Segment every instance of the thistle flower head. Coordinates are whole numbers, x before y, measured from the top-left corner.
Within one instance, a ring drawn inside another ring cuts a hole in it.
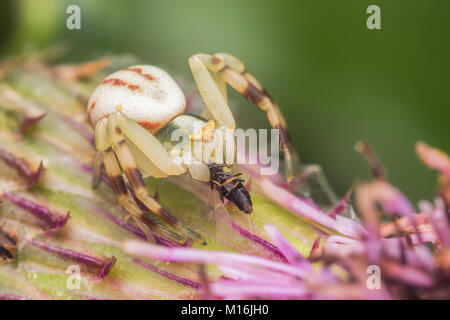
[[[368,160],[375,179],[354,186],[341,200],[337,199],[317,165],[304,166],[292,185],[285,183],[281,175],[260,176],[259,164],[241,166],[245,178],[238,183],[251,182],[252,214],[244,215],[235,208],[214,199],[209,186],[182,176],[159,180],[149,178],[145,180],[152,193],[157,191],[159,201],[190,228],[206,238],[207,246],[177,241],[171,226],[157,218],[151,223],[158,224],[164,232],[156,234],[156,244],[146,241],[146,236],[117,203],[106,176],[101,173],[96,191],[91,188],[94,155],[93,136],[85,111],[88,94],[102,77],[102,68],[120,68],[116,59],[104,59],[79,65],[48,66],[44,54],[2,66],[0,89],[0,299],[188,299],[205,298],[228,299],[264,298],[273,299],[354,299],[447,298],[450,279],[450,163],[447,155],[423,143],[416,144],[417,154],[426,166],[439,172],[437,193],[433,202],[421,201],[416,208],[403,193],[389,182],[385,169],[367,143],[358,143],[357,148]]]

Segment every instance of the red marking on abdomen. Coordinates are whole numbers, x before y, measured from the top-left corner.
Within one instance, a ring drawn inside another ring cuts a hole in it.
[[[160,128],[161,123],[159,122],[141,121],[137,123],[147,130],[153,133],[156,133]]]
[[[110,79],[106,79],[101,82],[103,84],[111,83],[114,86],[126,86],[127,84],[128,83],[120,79],[114,78],[108,78]]]
[[[96,101],[94,101],[91,105],[89,109],[91,112],[93,110],[96,104]]]
[[[133,84],[128,84],[127,82],[120,79],[114,78],[109,78],[111,79],[106,79],[101,82],[102,84],[106,84],[110,83],[114,86],[127,86],[128,88],[129,89],[133,91],[140,89],[140,86]]]
[[[128,88],[133,91],[140,89],[141,88],[137,85],[131,84],[127,86],[129,87]]]
[[[150,74],[143,73],[142,69],[137,67],[133,67],[131,68],[129,67],[122,70],[124,70],[131,71],[139,74],[147,79],[151,81],[156,79]]]

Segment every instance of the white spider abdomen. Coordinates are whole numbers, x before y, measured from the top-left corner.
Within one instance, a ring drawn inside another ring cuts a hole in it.
[[[153,133],[155,133],[167,124],[172,119],[185,111],[185,98],[183,92],[169,74],[157,67],[146,65],[138,65],[125,68],[110,75],[103,80],[92,93],[88,103],[88,113],[90,121],[93,126],[101,119],[120,109],[127,117],[134,120],[142,126]]]

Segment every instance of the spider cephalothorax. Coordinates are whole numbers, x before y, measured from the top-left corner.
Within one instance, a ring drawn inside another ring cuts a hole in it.
[[[287,180],[292,180],[292,158],[293,154],[285,122],[277,106],[258,82],[238,59],[228,54],[196,54],[189,59],[189,64],[205,106],[202,116],[196,116],[183,114],[186,106],[184,94],[177,84],[165,71],[153,66],[141,65],[125,68],[110,75],[102,81],[92,94],[88,103],[88,114],[90,122],[95,129],[95,136],[97,152],[94,162],[94,186],[98,184],[101,164],[103,164],[119,203],[135,220],[137,224],[146,234],[148,238],[153,238],[153,233],[164,233],[169,236],[176,237],[155,220],[149,217],[140,207],[145,206],[151,212],[159,216],[187,237],[197,241],[202,239],[197,233],[189,229],[160,205],[158,201],[148,194],[141,171],[156,178],[185,174],[188,170],[193,179],[210,182],[212,187],[220,194],[221,199],[226,198],[237,205],[239,209],[247,213],[252,211],[251,199],[240,178],[227,170],[234,164],[234,143],[231,149],[227,147],[222,159],[217,160],[217,155],[199,156],[189,148],[184,147],[202,141],[202,149],[207,150],[218,139],[224,139],[224,135],[219,134],[223,129],[234,132],[235,128],[235,121],[227,102],[226,83],[231,86],[265,112],[273,128],[280,130],[280,147],[284,153]],[[173,140],[174,133],[188,136],[182,145]],[[214,163],[225,163],[226,167]]]

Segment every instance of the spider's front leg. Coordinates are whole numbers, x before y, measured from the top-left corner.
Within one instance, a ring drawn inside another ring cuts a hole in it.
[[[180,237],[167,229],[155,220],[151,218],[138,207],[128,192],[127,186],[122,175],[124,173],[130,185],[130,188],[137,199],[141,202],[153,213],[157,215],[181,232],[183,235],[196,241],[205,242],[200,235],[184,226],[183,224],[160,205],[156,200],[149,195],[141,174],[137,166],[133,156],[126,144],[125,139],[117,122],[117,114],[112,114],[107,118],[103,119],[98,122],[95,129],[96,143],[97,149],[102,152],[103,162],[114,192],[120,205],[132,216],[138,225],[146,234],[149,238],[149,229],[155,232],[166,236],[173,240],[180,242]]]
[[[294,170],[298,157],[293,147],[290,135],[287,129],[285,120],[276,104],[263,88],[259,82],[251,75],[240,60],[228,54],[218,54],[214,55],[202,54],[197,54],[188,59],[192,73],[206,106],[213,117],[220,123],[232,129],[236,128],[235,127],[234,119],[229,109],[226,99],[226,91],[223,87],[224,81],[266,113],[272,128],[279,130],[280,136],[280,145],[284,154],[286,170],[286,178],[290,183],[294,176]]]

